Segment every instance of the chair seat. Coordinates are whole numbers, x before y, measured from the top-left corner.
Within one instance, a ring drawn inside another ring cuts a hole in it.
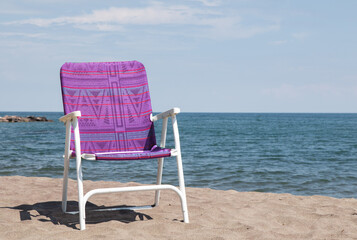
[[[95,153],[96,160],[140,160],[156,158],[169,157],[171,156],[171,149],[166,148],[154,147],[154,148],[150,150],[138,151],[119,152],[99,153]]]

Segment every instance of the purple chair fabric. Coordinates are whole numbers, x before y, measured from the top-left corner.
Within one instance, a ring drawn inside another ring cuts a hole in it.
[[[82,116],[78,119],[79,125],[81,144],[81,153],[95,154],[97,160],[128,160],[145,159],[167,157],[171,156],[170,149],[164,149],[156,146],[156,141],[153,122],[149,119],[152,111],[149,91],[145,68],[142,63],[135,61],[128,61],[126,62],[77,63],[65,63],[62,67],[60,71],[64,111],[65,114],[75,111],[81,111]],[[70,148],[74,151],[74,138],[72,133],[71,144]]]

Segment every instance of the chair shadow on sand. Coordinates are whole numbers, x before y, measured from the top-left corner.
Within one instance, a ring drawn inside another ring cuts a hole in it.
[[[63,212],[61,207],[62,201],[50,201],[48,202],[44,202],[36,203],[32,205],[25,204],[13,207],[5,207],[10,209],[21,210],[19,211],[21,221],[32,220],[37,219],[38,221],[45,222],[51,221],[54,225],[64,225],[71,228],[76,229],[80,229],[75,225],[79,223],[79,218],[78,213],[74,214],[66,213]],[[91,224],[106,222],[114,220],[126,223],[137,221],[151,220],[153,218],[148,215],[136,212],[132,210],[113,210],[105,211],[112,208],[127,207],[131,206],[120,206],[108,207],[98,206],[90,202],[87,202],[86,207],[86,223]],[[69,212],[74,211],[78,211],[78,201],[68,201],[67,209]]]

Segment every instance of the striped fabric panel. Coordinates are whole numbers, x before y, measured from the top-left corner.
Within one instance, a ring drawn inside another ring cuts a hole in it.
[[[140,62],[134,61],[126,62],[81,63],[65,63],[61,69],[61,80],[63,104],[65,114],[75,111],[80,110],[82,115],[79,119],[79,124],[81,143],[81,152],[95,154],[107,152],[138,151],[148,152],[156,145],[156,141],[153,124],[150,120],[150,114],[152,113],[151,102],[145,68]],[[129,157],[129,155],[125,154],[129,159],[139,159],[156,155],[161,156],[158,154],[152,154],[146,153],[136,157]],[[74,139],[72,133],[71,145],[71,149],[74,150]],[[167,153],[165,149],[165,157]]]

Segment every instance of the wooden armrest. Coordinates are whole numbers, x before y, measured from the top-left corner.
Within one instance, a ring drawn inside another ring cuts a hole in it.
[[[79,111],[75,111],[70,113],[69,113],[64,116],[63,116],[60,118],[59,119],[60,121],[65,122],[66,122],[75,118],[81,117],[81,112]]]
[[[178,114],[179,112],[180,114],[180,108],[174,107],[176,108],[173,108],[167,111],[161,113],[154,116],[151,116],[150,118],[152,122],[154,122],[158,120],[173,116]]]

